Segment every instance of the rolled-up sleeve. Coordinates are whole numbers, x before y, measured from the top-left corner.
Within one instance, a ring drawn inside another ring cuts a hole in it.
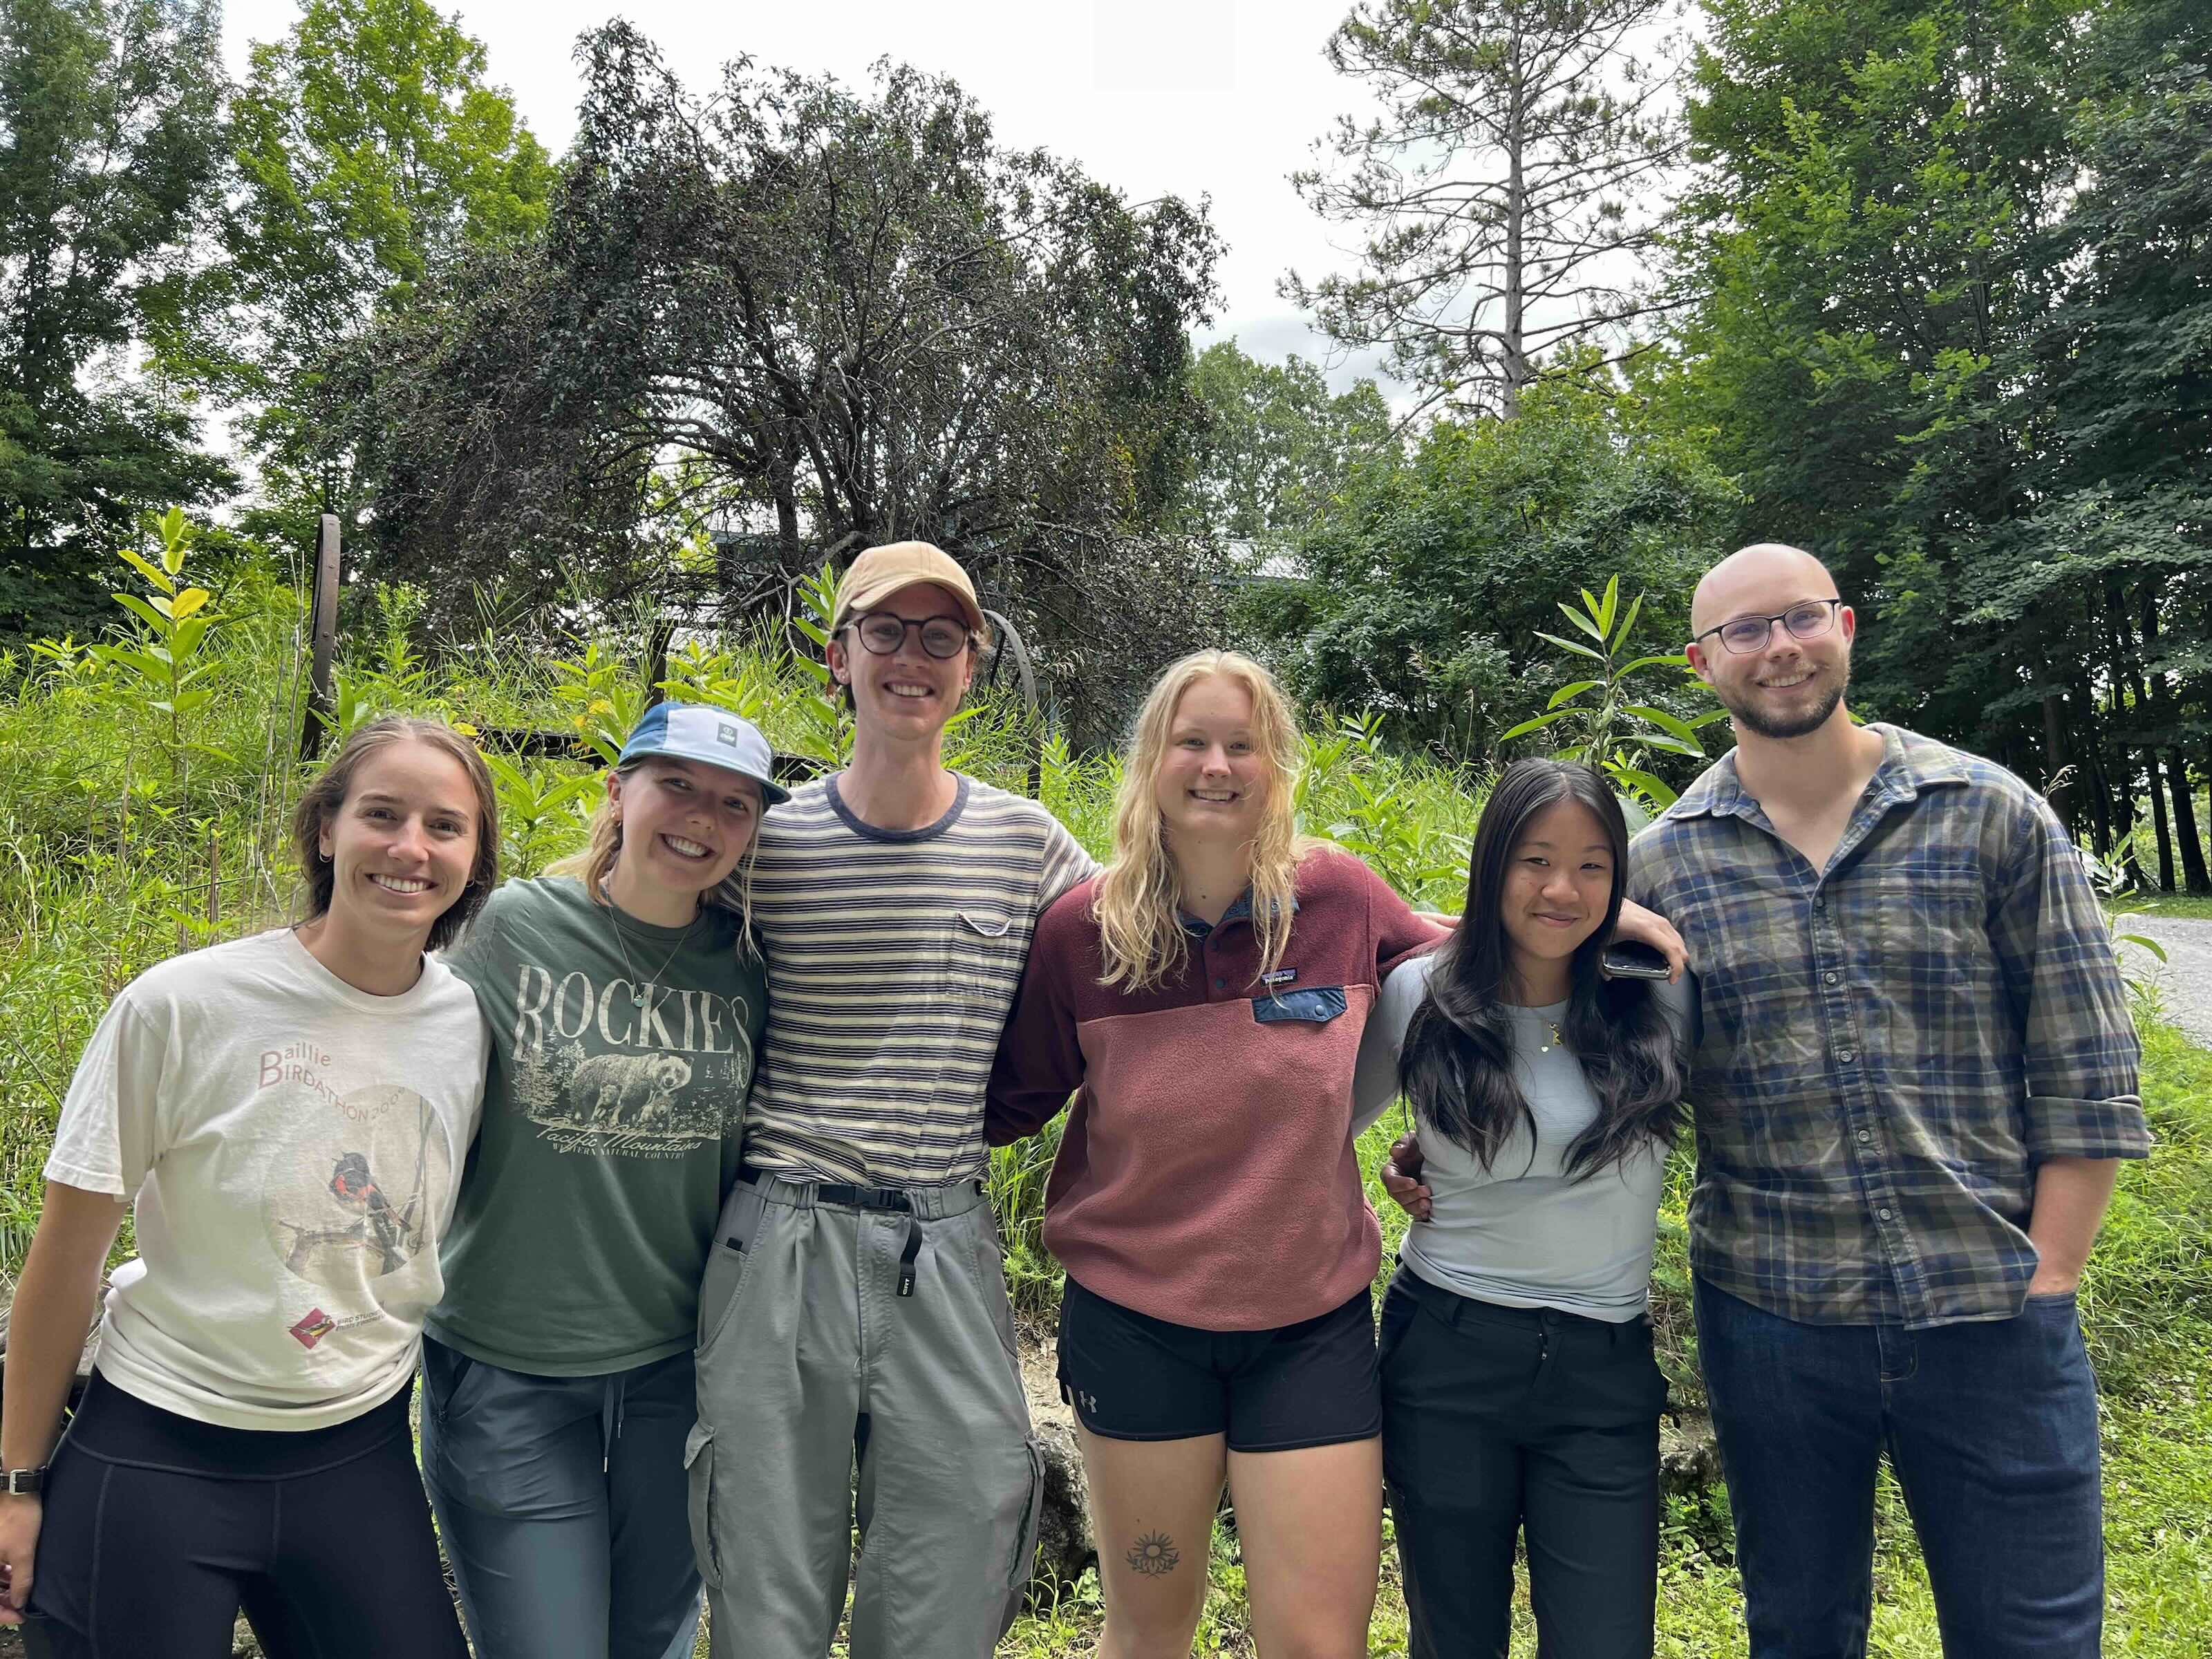
[[[2140,1047],[2108,925],[2067,833],[2045,802],[2031,797],[2016,834],[1989,932],[2022,1040],[2026,1093],[2023,1141],[2033,1161],[2060,1157],[2103,1158],[2145,1157],[2152,1142],[2139,1094]]]

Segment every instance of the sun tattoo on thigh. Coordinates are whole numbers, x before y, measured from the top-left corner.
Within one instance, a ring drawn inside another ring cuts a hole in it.
[[[1139,1575],[1149,1577],[1163,1576],[1175,1570],[1180,1560],[1180,1554],[1168,1534],[1154,1532],[1140,1535],[1124,1558],[1128,1565]]]

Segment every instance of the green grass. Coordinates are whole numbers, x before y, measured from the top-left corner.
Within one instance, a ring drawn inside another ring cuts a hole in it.
[[[2212,920],[2212,895],[2186,894],[2150,894],[2136,893],[2130,896],[2114,908],[2121,912],[2172,918],[2197,920]]]

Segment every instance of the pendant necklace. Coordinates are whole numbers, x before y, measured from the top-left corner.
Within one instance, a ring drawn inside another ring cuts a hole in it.
[[[629,955],[623,929],[618,914],[612,918],[617,945],[633,988],[632,1000],[634,1006],[642,1008],[646,1004],[649,985],[657,982],[659,975],[665,973],[676,955],[684,948],[698,920],[696,913],[664,959],[653,979],[641,981]]]
[[[1550,1031],[1553,1040],[1551,1043],[1540,1045],[1540,1053],[1549,1053],[1553,1046],[1565,1047],[1565,1040],[1559,1024],[1555,1021],[1547,1018],[1544,1023]]]

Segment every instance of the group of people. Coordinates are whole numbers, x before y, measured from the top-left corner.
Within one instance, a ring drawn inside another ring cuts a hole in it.
[[[0,1612],[64,1657],[224,1655],[241,1607],[274,1659],[468,1653],[439,1568],[441,1540],[477,1659],[678,1659],[693,1650],[702,1589],[719,1658],[823,1659],[843,1620],[854,1659],[981,1659],[1005,1632],[1029,1577],[1043,1483],[983,1171],[988,1151],[1067,1114],[1045,1202],[1044,1241],[1066,1270],[1056,1360],[1088,1477],[1111,1659],[1189,1652],[1224,1485],[1232,1498],[1259,1651],[1269,1659],[1364,1654],[1388,1492],[1418,1656],[1505,1653],[1518,1539],[1545,1654],[1603,1659],[1653,1650],[1662,1378],[1645,1312],[1662,1166],[1688,1108],[1699,1154],[1690,1221],[1701,1356],[1733,1506],[1754,1659],[1863,1654],[1869,1617],[1875,1466],[1887,1448],[1922,1537],[1948,1652],[2024,1659],[2094,1655],[2102,1610],[2095,1400],[2071,1297],[2122,1158],[2146,1152],[2133,1032],[2099,909],[2049,809],[2001,768],[1844,709],[1853,613],[1809,555],[1760,544],[1724,560],[1697,590],[1689,659],[1733,714],[1739,744],[1632,846],[1614,795],[1588,767],[1529,760],[1499,776],[1475,832],[1463,915],[1418,914],[1355,857],[1296,834],[1296,722],[1266,671],[1232,652],[1201,652],[1166,671],[1137,717],[1103,868],[1041,805],[946,769],[941,748],[988,631],[969,575],[937,548],[904,542],[863,553],[841,582],[827,659],[854,713],[850,763],[786,794],[759,732],[720,709],[662,703],[629,735],[582,854],[541,878],[497,883],[495,792],[474,747],[441,723],[386,717],[353,735],[297,808],[304,921],[161,964],[124,988],[91,1040],[64,1107],[12,1321],[0,1420]],[[1382,1247],[1353,1144],[1402,1097],[1413,1118],[1385,1182],[1413,1216],[1376,1326],[1370,1299]],[[127,1214],[137,1253],[112,1276],[91,1383],[63,1418],[105,1263]],[[1665,978],[1606,957],[1617,939],[1656,945]],[[420,1468],[407,1407],[420,1369]]]

